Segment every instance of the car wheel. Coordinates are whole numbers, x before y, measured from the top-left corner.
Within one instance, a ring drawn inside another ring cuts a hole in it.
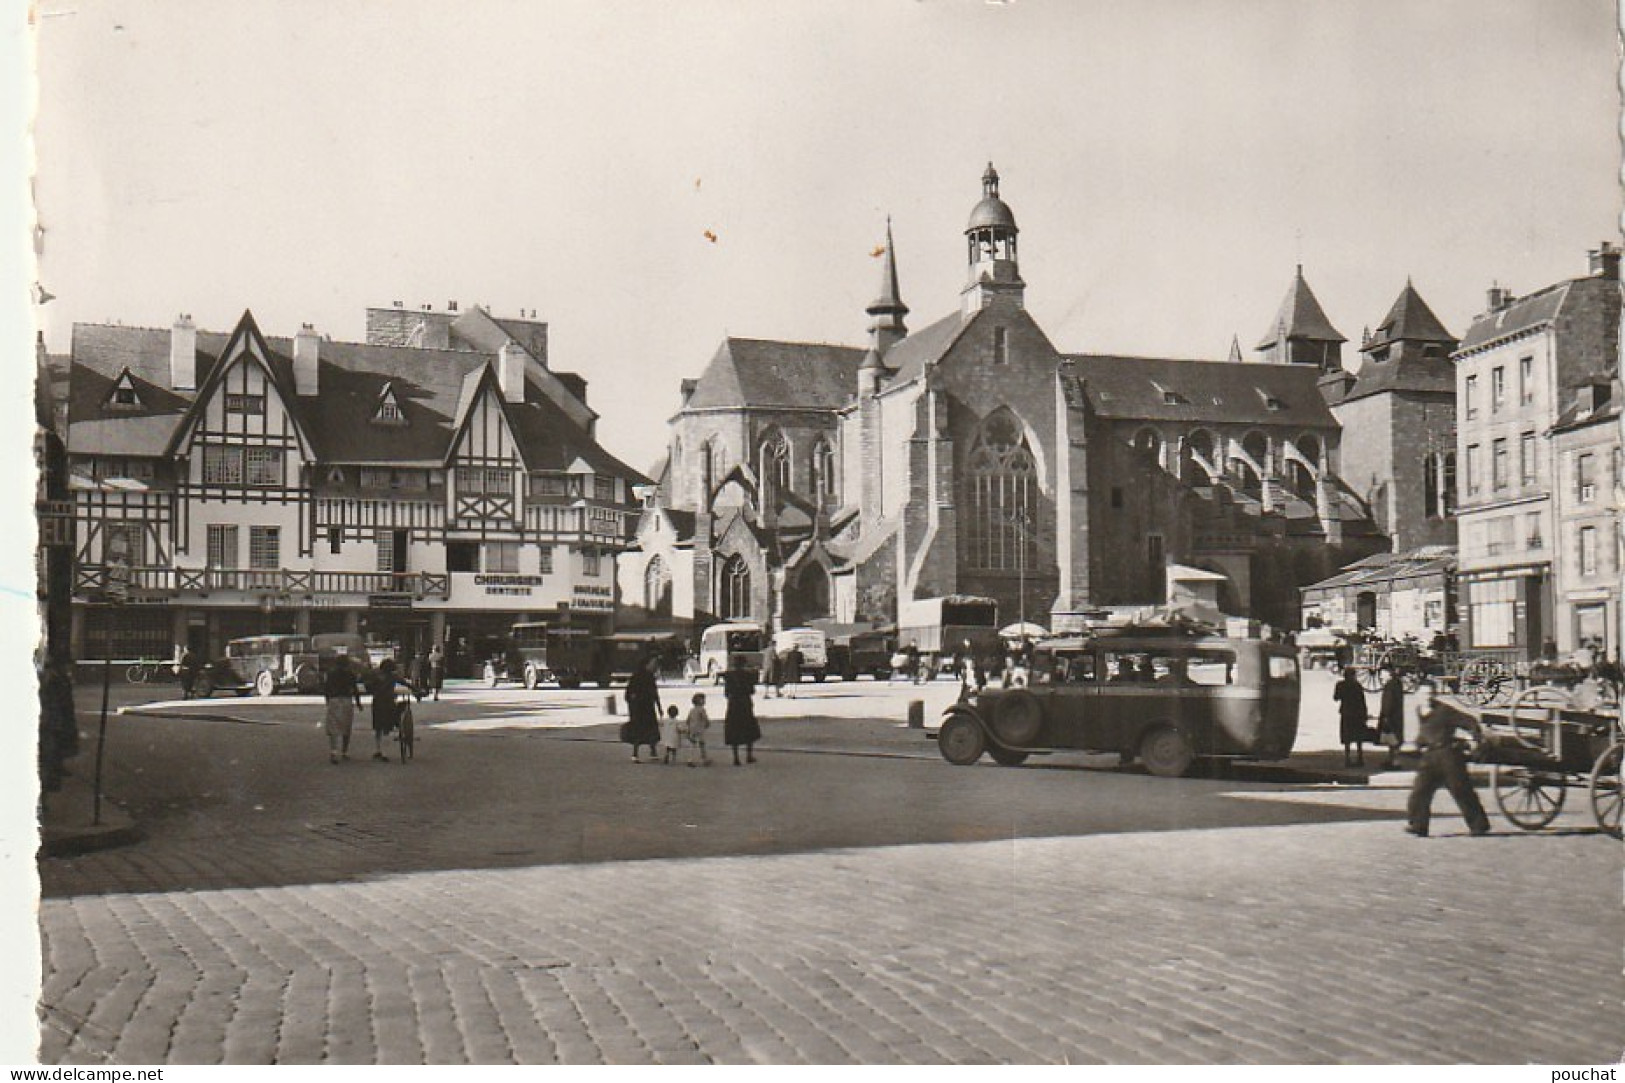
[[[296,671],[295,675],[297,686],[300,692],[310,694],[320,691],[322,680],[321,674],[317,666],[307,663],[302,663]]]
[[[1139,757],[1150,773],[1159,777],[1181,777],[1188,771],[1194,759],[1194,753],[1185,737],[1176,729],[1170,726],[1160,726],[1146,734],[1141,742]]]
[[[965,766],[973,764],[980,758],[987,746],[986,738],[978,722],[966,714],[955,714],[943,723],[938,734],[938,748],[945,760],[957,766]]]
[[[1031,745],[1037,740],[1043,725],[1043,706],[1033,693],[1022,690],[1015,690],[1006,694],[999,699],[993,712],[992,727],[1001,742],[1016,746]]]
[[[194,698],[211,698],[215,690],[212,679],[206,676],[201,676],[194,685],[193,692]]]
[[[995,744],[990,744],[988,748],[988,755],[999,765],[1012,767],[1021,765],[1030,757],[1028,752],[1005,748]]]
[[[262,697],[271,697],[277,692],[277,683],[275,675],[268,670],[262,670],[256,677],[254,684],[254,693]]]
[[[533,690],[537,687],[538,681],[538,675],[534,666],[530,665],[526,665],[523,672],[523,685],[528,690]]]
[[[823,683],[826,679],[826,672],[823,670],[818,670],[813,673],[815,683]]]

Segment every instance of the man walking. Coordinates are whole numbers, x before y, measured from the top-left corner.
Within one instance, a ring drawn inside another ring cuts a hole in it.
[[[348,749],[352,732],[355,709],[362,706],[361,692],[347,654],[339,652],[324,679],[323,690],[325,705],[324,727],[330,747],[330,763],[336,764],[342,759],[348,759]]]
[[[1422,755],[1408,803],[1408,832],[1419,837],[1428,837],[1431,802],[1440,786],[1448,789],[1462,813],[1472,835],[1477,836],[1490,832],[1489,821],[1466,770],[1466,757],[1455,736],[1459,729],[1477,735],[1479,727],[1475,720],[1434,699],[1435,687],[1431,680],[1424,680],[1418,688],[1418,746]]]

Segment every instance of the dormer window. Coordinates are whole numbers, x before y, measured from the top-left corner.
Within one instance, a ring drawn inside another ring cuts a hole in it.
[[[402,426],[407,425],[407,419],[394,392],[392,384],[385,384],[372,420],[374,424]]]
[[[1164,405],[1179,405],[1188,404],[1189,400],[1178,391],[1164,386],[1152,380],[1153,387],[1160,393]]]
[[[116,381],[107,403],[109,407],[119,409],[140,409],[143,405],[134,385],[133,380],[127,368],[119,376]]]

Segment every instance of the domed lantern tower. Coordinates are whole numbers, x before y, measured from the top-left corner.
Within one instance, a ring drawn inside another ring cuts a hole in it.
[[[1000,298],[1008,298],[1019,307],[1023,302],[1024,284],[1020,277],[1017,260],[1017,227],[1012,210],[999,196],[999,176],[990,161],[982,179],[983,196],[973,209],[966,230],[969,273],[967,285],[963,292],[964,304],[963,313],[967,318]]]

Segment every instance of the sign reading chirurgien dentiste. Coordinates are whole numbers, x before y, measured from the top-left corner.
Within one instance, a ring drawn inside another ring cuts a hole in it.
[[[486,595],[531,595],[531,588],[544,585],[546,579],[540,575],[490,573],[473,576],[475,585],[484,587]]]

